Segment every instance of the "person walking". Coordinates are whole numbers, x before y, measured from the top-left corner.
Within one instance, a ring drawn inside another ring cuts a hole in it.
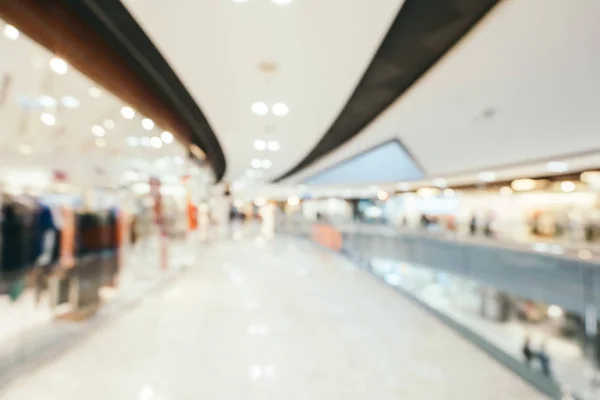
[[[530,339],[528,335],[525,339],[524,346],[523,344],[522,352],[526,366],[530,366],[532,360],[534,355],[532,349],[531,351],[530,343]]]
[[[549,377],[551,376],[550,363],[550,359],[547,353],[546,354],[545,346],[543,343],[538,353],[537,352],[537,357],[540,363],[540,365],[542,372],[545,376]]]

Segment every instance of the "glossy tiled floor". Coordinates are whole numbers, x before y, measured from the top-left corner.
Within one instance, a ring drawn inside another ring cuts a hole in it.
[[[301,241],[285,237],[270,239],[257,237],[217,243],[198,249],[195,266],[163,292],[147,299],[138,307],[117,318],[53,363],[19,379],[0,396],[4,400],[99,400],[142,399],[180,400],[351,399],[361,400],[460,399],[542,399],[541,395],[422,310],[340,257]]]

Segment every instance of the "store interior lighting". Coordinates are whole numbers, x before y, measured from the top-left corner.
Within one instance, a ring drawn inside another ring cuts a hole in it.
[[[54,126],[56,123],[56,118],[53,114],[49,113],[42,113],[40,117],[41,121],[46,125],[50,126]]]
[[[536,188],[536,181],[532,179],[517,179],[517,180],[512,181],[511,186],[514,191],[523,191],[532,190]]]
[[[263,102],[259,101],[252,104],[251,109],[253,113],[257,115],[262,116],[266,115],[269,111],[269,108],[267,104]]]
[[[287,105],[283,103],[276,103],[272,106],[271,110],[274,115],[279,116],[284,116],[288,114],[289,113],[289,109]]]
[[[272,140],[270,141],[268,141],[267,146],[268,150],[271,151],[277,151],[280,149],[280,145],[279,142]]]
[[[162,147],[163,143],[160,137],[155,136],[150,139],[150,143],[152,147],[157,149]]]
[[[173,142],[173,136],[170,132],[166,131],[163,131],[161,134],[161,138],[162,140],[165,144],[169,144]]]
[[[50,61],[50,66],[52,70],[59,74],[66,74],[68,70],[68,63],[63,59],[59,57],[53,57]]]
[[[142,127],[147,130],[151,130],[153,129],[155,125],[153,120],[148,118],[143,118],[142,121]]]
[[[12,40],[16,40],[19,38],[20,34],[19,30],[13,26],[9,24],[6,24],[3,29],[3,34],[8,38]]]
[[[297,206],[300,204],[300,200],[299,197],[295,196],[291,196],[290,198],[289,196],[287,203],[291,206]]]
[[[97,87],[93,87],[95,86],[89,88],[88,93],[92,98],[97,98],[101,97],[102,93],[102,90]]]
[[[102,138],[97,138],[95,141],[96,146],[100,148],[102,148],[106,147],[106,141]]]
[[[562,191],[567,193],[575,191],[576,187],[575,183],[570,181],[563,181],[562,183],[561,181],[560,187]]]
[[[125,106],[121,108],[121,115],[126,119],[132,120],[135,116],[135,112],[132,108],[128,106]]]
[[[91,130],[94,135],[98,137],[101,137],[105,135],[105,130],[102,126],[98,125],[94,125]]]
[[[38,98],[38,101],[39,105],[45,108],[53,108],[57,107],[58,103],[58,102],[54,97],[47,95],[43,95]]]
[[[81,103],[78,99],[73,96],[63,96],[61,99],[61,104],[65,107],[71,109],[76,109],[80,107]]]
[[[267,147],[267,143],[263,140],[255,140],[253,144],[255,149],[259,151],[262,151],[266,149]]]

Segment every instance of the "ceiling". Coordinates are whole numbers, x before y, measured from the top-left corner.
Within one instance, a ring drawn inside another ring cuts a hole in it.
[[[600,26],[596,23],[600,15],[600,2],[593,0],[566,1],[560,0],[505,0],[497,6],[456,46],[406,93],[396,101],[355,138],[329,155],[284,182],[290,184],[302,181],[347,159],[397,137],[423,168],[427,177],[461,178],[468,177],[477,181],[478,172],[485,171],[541,174],[549,161],[585,159],[587,168],[600,167],[600,115],[597,111],[600,100],[600,80],[596,79],[600,66]],[[379,181],[374,174],[372,182],[387,183]]]
[[[50,181],[56,172],[67,176],[60,180],[82,187],[115,187],[133,172],[178,178],[191,171],[198,174],[207,174],[189,163],[186,147],[178,143],[157,126],[147,129],[142,126],[142,116],[138,113],[131,119],[125,119],[120,110],[126,105],[109,93],[96,85],[68,64],[64,74],[58,73],[51,67],[52,54],[0,19],[0,117],[2,124],[0,135],[0,179],[5,183],[19,178],[25,186],[33,184],[32,180]],[[51,126],[43,122],[42,118],[55,119]]]
[[[227,158],[227,179],[234,181],[248,175],[265,180],[277,177],[297,164],[317,143],[338,115],[358,83],[402,5],[403,0],[380,0],[373,2],[358,0],[294,0],[283,6],[271,0],[208,0],[202,1],[170,0],[168,13],[162,0],[125,0],[125,4],[177,74],[201,108],[217,135]],[[254,114],[250,107],[259,100],[270,106],[280,101],[289,107],[289,115],[277,117],[271,114],[260,116]],[[254,140],[276,141],[279,145],[279,151],[254,149]],[[260,167],[252,173],[252,159]]]

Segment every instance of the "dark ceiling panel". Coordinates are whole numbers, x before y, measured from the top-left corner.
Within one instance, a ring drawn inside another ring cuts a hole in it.
[[[334,150],[359,133],[374,119],[400,96],[473,27],[500,0],[406,0],[368,68],[343,109],[330,128],[307,156],[296,166],[275,180],[277,182],[294,175]]]

